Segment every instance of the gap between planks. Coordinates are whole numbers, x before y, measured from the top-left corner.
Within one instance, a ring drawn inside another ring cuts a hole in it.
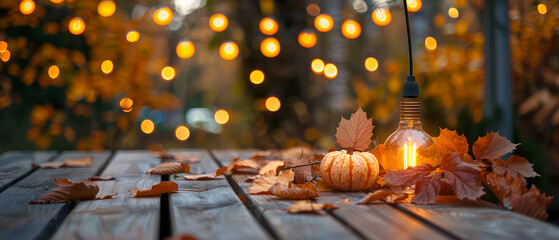
[[[10,187],[16,184],[20,181],[24,179],[40,168],[39,167],[36,167],[32,168],[26,173],[14,179],[0,188],[0,193],[1,193],[6,190]],[[60,157],[62,152],[60,151],[57,152],[57,153],[52,156],[46,161],[44,162],[51,162]],[[3,152],[6,153],[8,152]]]

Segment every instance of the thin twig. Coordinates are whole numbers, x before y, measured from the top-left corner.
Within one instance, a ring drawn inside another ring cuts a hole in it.
[[[297,165],[290,166],[284,167],[286,166],[282,167],[282,170],[292,169],[294,168],[307,166],[312,165],[320,164],[321,162],[322,161],[318,161],[310,163],[309,163]]]

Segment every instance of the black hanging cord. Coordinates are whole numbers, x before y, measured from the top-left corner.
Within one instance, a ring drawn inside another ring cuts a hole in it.
[[[408,16],[407,1],[403,0],[403,6],[405,15],[406,25],[408,44],[409,60],[410,68],[409,77],[408,75],[407,80],[404,84],[403,91],[403,97],[414,98],[418,97],[418,86],[414,76],[413,75],[413,64],[412,49],[411,38],[409,20]]]
[[[412,49],[410,32],[410,28],[409,21],[407,4],[407,0],[403,0],[403,4],[405,15],[406,24],[407,34],[408,45],[409,59],[410,68],[409,73],[410,76],[413,76],[413,64]]]

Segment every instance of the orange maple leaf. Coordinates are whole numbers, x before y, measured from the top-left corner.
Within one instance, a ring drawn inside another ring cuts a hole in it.
[[[506,154],[511,152],[515,149],[518,144],[514,144],[510,142],[507,138],[500,136],[498,132],[492,132],[483,137],[479,137],[473,145],[472,149],[475,157],[479,160],[484,159],[494,160]]]
[[[365,151],[369,146],[372,142],[373,130],[372,118],[368,119],[366,114],[360,107],[356,112],[352,114],[349,120],[347,120],[342,117],[336,132],[337,143],[341,146],[349,150]]]

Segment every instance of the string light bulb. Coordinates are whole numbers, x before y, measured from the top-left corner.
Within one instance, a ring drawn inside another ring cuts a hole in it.
[[[391,22],[392,18],[391,12],[387,9],[382,8],[378,8],[372,12],[372,19],[375,24],[379,26],[385,26],[389,24]]]
[[[172,21],[173,17],[173,11],[168,7],[162,7],[154,11],[153,16],[153,21],[158,25],[164,26],[169,24]]]
[[[135,30],[129,30],[127,33],[126,37],[127,41],[131,42],[132,43],[137,42],[139,40],[140,36],[139,32]]]
[[[7,42],[4,41],[0,41],[0,53],[1,53],[7,50],[8,46]]]
[[[537,9],[539,13],[539,14],[543,15],[547,13],[547,6],[545,4],[541,3],[537,5]]]
[[[175,131],[175,135],[178,140],[185,141],[189,138],[190,134],[190,130],[185,126],[178,126]]]
[[[311,63],[311,67],[312,71],[316,74],[322,74],[324,70],[325,65],[323,61],[320,59],[314,59]]]
[[[347,20],[343,22],[341,30],[343,36],[349,39],[354,39],[360,36],[361,32],[361,28],[360,24],[356,21],[352,20]]]
[[[450,9],[449,7],[448,14],[451,18],[457,18],[459,17],[459,13],[458,9],[457,9],[453,7],[451,7]]]
[[[109,74],[113,71],[114,67],[114,65],[112,61],[110,60],[104,60],[101,65],[101,69],[103,73],[108,74]]]
[[[110,0],[103,0],[99,2],[97,10],[99,15],[103,17],[109,17],[113,15],[116,11],[116,5],[114,1]]]
[[[273,19],[269,17],[265,17],[260,21],[259,26],[259,28],[262,33],[269,36],[273,35],[278,32],[279,27],[277,22]]]
[[[133,100],[131,98],[125,97],[126,98],[122,98],[119,103],[120,107],[124,110],[128,110],[132,109],[133,105]]]
[[[422,0],[407,0],[407,7],[409,12],[418,12],[422,7]]]
[[[256,85],[260,84],[264,81],[265,77],[264,73],[260,70],[254,70],[250,73],[249,77],[250,81],[254,84]]]
[[[338,72],[337,68],[334,64],[330,63],[329,63],[324,66],[324,74],[327,79],[333,79],[337,76]]]
[[[214,115],[214,119],[217,123],[222,125],[227,123],[228,122],[230,117],[228,112],[225,110],[221,109],[217,111],[216,111]]]
[[[29,15],[33,13],[36,7],[36,3],[32,0],[24,0],[20,2],[19,9],[21,13],[25,15]]]
[[[56,79],[59,75],[60,71],[57,65],[53,65],[49,67],[47,72],[48,72],[49,77],[52,79]]]
[[[177,44],[176,49],[177,56],[183,59],[187,59],[191,57],[195,54],[195,47],[193,43],[189,40],[183,40]]]
[[[435,38],[428,36],[425,40],[425,48],[430,52],[432,52],[436,50],[437,46],[437,42]]]
[[[209,21],[209,25],[212,30],[216,32],[222,32],[227,29],[228,25],[228,20],[226,16],[220,13],[216,13],[211,16]]]
[[[65,0],[51,0],[49,1],[55,4],[61,3]]]
[[[376,59],[372,57],[369,57],[365,60],[364,65],[367,71],[372,72],[377,70],[379,65],[377,59]]]
[[[301,46],[307,48],[311,48],[315,46],[317,42],[317,37],[315,33],[310,31],[303,31],[299,33],[298,37],[298,41]]]
[[[333,28],[334,24],[333,18],[330,15],[326,14],[321,14],[317,16],[314,21],[314,25],[317,30],[321,32],[327,32],[331,30]]]
[[[71,33],[74,35],[79,35],[83,33],[85,31],[86,25],[83,19],[79,17],[75,17],[71,19],[68,26],[69,28],[70,33]]]
[[[281,108],[281,104],[280,100],[276,97],[272,96],[273,97],[268,97],[265,102],[266,109],[271,112],[275,112],[279,110]]]
[[[176,73],[174,68],[170,66],[167,66],[163,68],[161,72],[161,76],[164,80],[169,81],[175,78]]]
[[[271,37],[264,39],[261,43],[261,44],[260,48],[263,55],[269,58],[271,58],[275,57],[279,55],[281,49],[279,41],[276,38]]]
[[[4,62],[8,62],[11,56],[11,52],[8,50],[6,50],[0,53],[0,59]]]
[[[219,49],[219,53],[221,57],[225,60],[231,60],[235,59],[238,55],[239,54],[239,50],[238,45],[234,42],[228,41],[230,42],[226,42],[222,43]]]
[[[150,134],[154,131],[155,127],[155,126],[152,120],[148,119],[146,119],[141,122],[141,126],[140,126],[142,131],[146,134]]]

